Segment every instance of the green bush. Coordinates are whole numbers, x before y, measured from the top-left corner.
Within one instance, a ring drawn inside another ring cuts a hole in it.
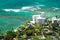
[[[5,37],[2,35],[0,35],[0,39],[3,39]]]
[[[20,37],[22,38],[27,38],[27,35],[25,34]]]
[[[5,36],[5,39],[8,40],[14,40],[12,39],[16,37],[16,33],[13,31],[8,31]]]
[[[32,40],[40,40],[38,36],[34,36],[36,37],[32,37]]]
[[[20,38],[20,40],[27,40],[24,38]]]
[[[33,34],[33,30],[26,30],[26,34],[29,36]]]

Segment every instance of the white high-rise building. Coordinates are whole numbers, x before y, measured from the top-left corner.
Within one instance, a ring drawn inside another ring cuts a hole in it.
[[[41,17],[39,16],[41,15],[33,15],[32,17],[32,21],[29,21],[34,24],[35,23],[36,23],[37,18]]]
[[[45,12],[41,12],[41,15],[33,15],[31,23],[33,23],[44,24],[46,19],[45,16]]]
[[[40,24],[44,24],[46,19],[47,18],[43,18],[39,17],[41,18],[37,18],[36,23]]]
[[[44,17],[46,16],[46,13],[45,12],[41,12],[41,15],[39,16]]]
[[[39,19],[40,17],[40,15],[33,15],[32,19],[34,20],[32,21],[36,21],[38,17]]]

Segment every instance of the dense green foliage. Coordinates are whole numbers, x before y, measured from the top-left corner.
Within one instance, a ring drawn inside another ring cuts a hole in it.
[[[58,39],[59,39],[60,32],[58,28],[60,28],[60,26],[59,25],[51,24],[53,23],[47,24],[42,24],[44,25],[36,24],[37,23],[33,24],[34,26],[31,25],[27,23],[24,25],[23,24],[20,28],[19,27],[15,33],[12,29],[12,31],[9,31],[5,34],[4,35],[0,35],[0,39],[13,40],[14,38],[18,38],[20,40],[25,40],[29,39],[34,40],[53,40],[53,37],[50,36],[55,36],[57,40]],[[30,25],[30,26],[29,27],[29,25]],[[32,26],[32,27],[31,28],[31,26]]]

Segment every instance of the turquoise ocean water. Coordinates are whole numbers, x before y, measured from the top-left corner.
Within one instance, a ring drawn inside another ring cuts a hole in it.
[[[0,29],[0,34],[7,32],[9,30],[15,29],[19,27],[21,25],[30,20],[31,20],[32,16],[33,14],[34,16],[34,12],[28,12],[30,11],[26,12],[14,12],[10,11],[12,12],[7,12],[1,11],[1,9],[17,9],[18,8],[19,9],[25,6],[33,6],[40,5],[44,5],[46,6],[41,6],[39,7],[43,9],[38,12],[42,12],[42,11],[46,12],[46,17],[51,17],[55,16],[60,17],[60,9],[57,11],[53,11],[53,8],[51,7],[60,8],[60,0],[0,0]],[[38,13],[36,12],[35,12],[36,14]],[[53,15],[52,16],[52,14],[53,14]]]
[[[29,19],[30,21],[33,14],[30,12],[17,12],[19,13],[11,12],[1,12],[0,15],[0,34],[1,34],[8,31],[9,30],[13,30],[18,28],[18,26],[19,28],[21,24],[22,25],[28,21]]]

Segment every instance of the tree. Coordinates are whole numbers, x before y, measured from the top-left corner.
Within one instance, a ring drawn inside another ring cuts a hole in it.
[[[25,34],[20,37],[26,39],[27,37],[27,35]]]
[[[5,36],[5,39],[8,40],[14,40],[12,39],[16,37],[16,33],[13,31],[8,31]]]
[[[34,36],[36,37],[32,37],[32,40],[40,40],[38,36]]]
[[[47,40],[53,40],[51,37],[47,36],[46,39]]]
[[[0,39],[3,39],[5,37],[2,35],[0,35]]]
[[[33,34],[33,30],[26,30],[27,37],[28,36],[29,36]]]
[[[39,29],[35,29],[34,32],[37,34],[35,35],[39,35],[40,34],[40,30]]]

